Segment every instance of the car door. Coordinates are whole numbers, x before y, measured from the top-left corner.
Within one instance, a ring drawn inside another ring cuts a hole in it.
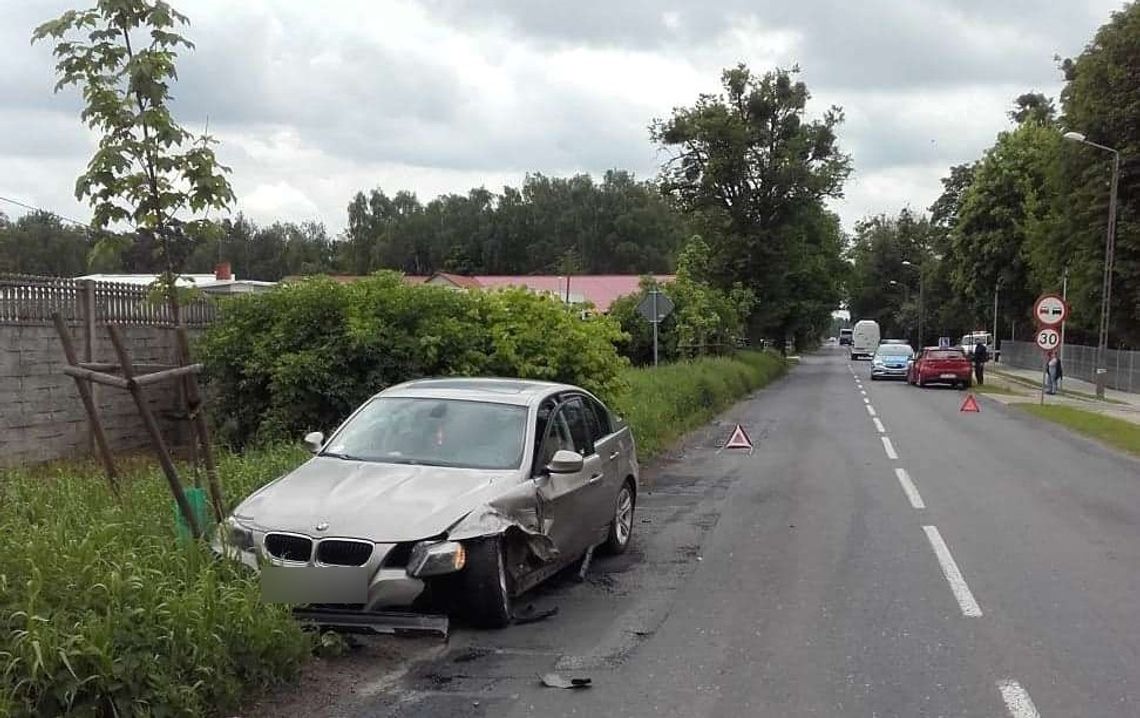
[[[564,557],[575,557],[587,549],[593,543],[605,476],[601,460],[595,451],[581,397],[573,396],[558,404],[546,424],[545,433],[535,457],[534,470],[544,529]],[[562,450],[574,451],[583,457],[583,468],[579,472],[567,474],[552,474],[546,468],[556,452]]]
[[[612,521],[618,492],[626,476],[630,475],[628,438],[624,440],[613,424],[609,411],[598,401],[588,396],[583,396],[592,435],[595,453],[599,457],[604,475],[598,492],[599,526],[604,535]]]

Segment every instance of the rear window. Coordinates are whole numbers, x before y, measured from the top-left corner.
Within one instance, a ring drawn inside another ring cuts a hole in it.
[[[943,360],[963,359],[966,355],[960,350],[937,350],[933,351],[928,351],[926,357],[930,359]]]

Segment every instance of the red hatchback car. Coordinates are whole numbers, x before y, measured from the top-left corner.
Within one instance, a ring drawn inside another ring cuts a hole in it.
[[[931,384],[949,384],[964,390],[971,385],[972,367],[970,360],[961,348],[949,348],[927,347],[913,360],[908,369],[907,379],[908,383],[922,387]]]

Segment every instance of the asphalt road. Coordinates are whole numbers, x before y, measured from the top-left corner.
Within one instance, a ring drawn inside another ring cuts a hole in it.
[[[627,556],[596,560],[584,583],[563,575],[528,598],[539,609],[558,606],[559,614],[543,622],[493,632],[457,631],[446,653],[412,668],[400,681],[368,700],[362,716],[1011,716],[1140,716],[1140,463],[982,398],[980,414],[959,413],[963,392],[870,381],[867,362],[852,364],[834,350],[806,358],[787,378],[749,398],[688,442],[683,452],[651,473],[640,498],[633,547]],[[587,691],[542,687],[537,675],[551,671],[593,679]],[[757,444],[752,454],[717,450],[739,420]]]

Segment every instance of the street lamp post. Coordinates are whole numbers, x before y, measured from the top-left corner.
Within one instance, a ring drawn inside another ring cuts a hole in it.
[[[999,290],[1002,283],[1002,279],[1000,276],[995,283],[994,292],[993,325],[992,341],[996,353],[998,337],[998,310]]]
[[[1113,164],[1110,191],[1109,214],[1106,236],[1104,266],[1102,288],[1102,300],[1097,355],[1096,382],[1096,395],[1098,399],[1104,399],[1107,369],[1106,359],[1114,258],[1117,196],[1120,160],[1120,153],[1113,148],[1090,141],[1083,134],[1071,131],[1064,134],[1064,139],[1081,143],[1113,154]]]
[[[902,265],[914,268],[918,271],[919,277],[919,336],[918,338],[920,350],[924,343],[924,273],[920,267],[907,260],[903,260]]]

